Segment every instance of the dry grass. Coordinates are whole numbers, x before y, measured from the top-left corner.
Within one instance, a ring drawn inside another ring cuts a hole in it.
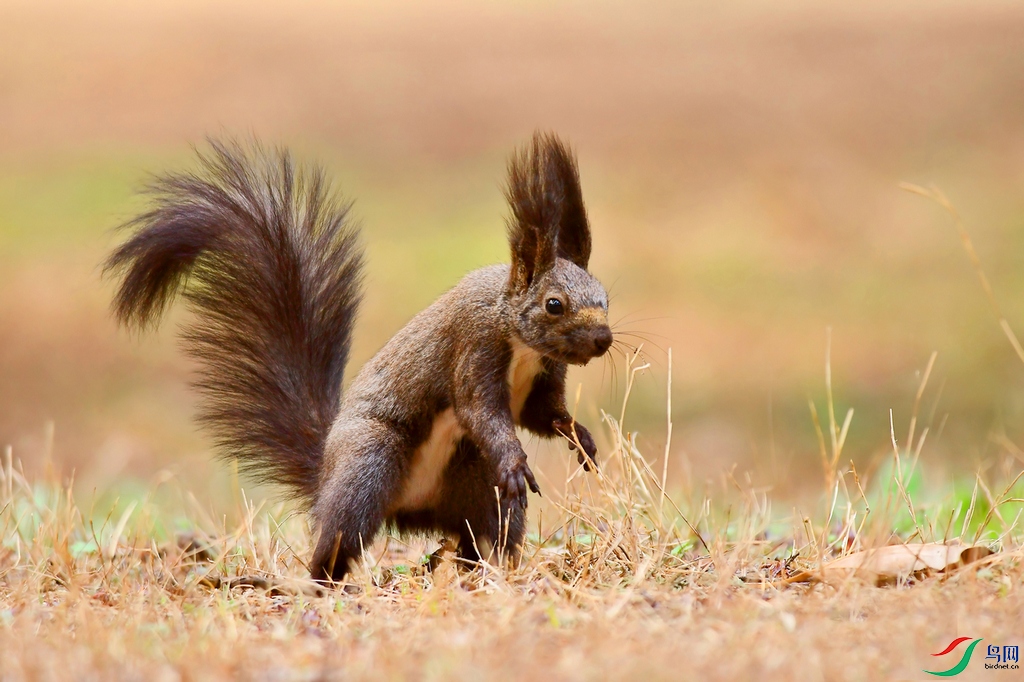
[[[178,491],[190,511],[175,523],[170,507],[154,502],[158,488],[174,487],[174,481],[158,481],[142,499],[113,505],[106,514],[78,506],[69,482],[27,480],[8,455],[3,469],[0,564],[0,649],[3,653],[2,679],[386,679],[411,677],[429,679],[712,679],[867,680],[923,677],[922,668],[936,668],[929,656],[962,634],[1001,644],[1017,643],[1019,615],[1024,607],[1024,569],[1014,480],[996,495],[996,475],[979,479],[969,502],[949,500],[948,491],[914,498],[912,483],[922,450],[894,450],[891,480],[836,467],[841,435],[830,407],[825,409],[833,454],[822,458],[830,486],[817,512],[777,515],[767,494],[730,480],[739,494],[733,507],[711,498],[681,502],[663,492],[663,478],[611,415],[604,415],[613,448],[597,476],[572,471],[562,492],[548,488],[546,510],[557,510],[556,519],[539,515],[522,566],[507,570],[496,557],[484,565],[458,565],[442,544],[430,570],[426,556],[437,544],[388,539],[366,549],[365,561],[343,589],[323,591],[305,579],[310,536],[302,516],[277,506],[267,511],[243,497],[235,511],[218,519],[185,491]],[[953,538],[982,542],[999,552],[982,563],[948,574],[908,577],[884,589],[853,581],[785,587],[782,580],[800,570],[814,570],[823,560],[895,540],[940,541]],[[625,374],[626,386],[646,367],[634,356]]]

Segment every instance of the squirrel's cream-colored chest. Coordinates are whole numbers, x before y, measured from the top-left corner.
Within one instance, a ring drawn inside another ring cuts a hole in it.
[[[515,337],[511,344],[513,353],[508,372],[508,381],[510,392],[510,405],[514,421],[519,425],[520,415],[530,392],[535,378],[542,371],[541,354],[528,346]]]
[[[466,433],[458,422],[453,409],[449,408],[435,416],[429,436],[415,451],[398,499],[391,507],[392,513],[400,511],[412,511],[431,507],[435,503],[439,494],[443,472],[454,451],[456,444]],[[509,366],[507,379],[510,392],[510,407],[514,421],[518,424],[522,410],[533,385],[534,380],[542,370],[542,355],[517,339],[512,339],[512,358]]]

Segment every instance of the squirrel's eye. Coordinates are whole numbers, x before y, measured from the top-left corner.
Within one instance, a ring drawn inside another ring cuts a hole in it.
[[[563,302],[557,298],[551,298],[547,300],[545,308],[548,313],[554,315],[562,315],[564,312]]]

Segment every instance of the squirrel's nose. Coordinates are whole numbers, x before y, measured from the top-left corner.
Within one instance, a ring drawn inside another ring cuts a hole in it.
[[[598,329],[592,333],[592,340],[597,356],[603,355],[610,347],[613,341],[613,336],[610,328],[606,326]]]

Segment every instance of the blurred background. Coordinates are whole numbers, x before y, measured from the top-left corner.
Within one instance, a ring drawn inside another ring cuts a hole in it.
[[[831,380],[838,419],[855,410],[843,456],[869,471],[891,453],[890,410],[901,447],[928,357],[938,355],[919,409],[917,433],[930,426],[923,457],[945,476],[966,476],[1011,462],[1024,444],[1024,367],[1002,333],[948,216],[932,202],[899,189],[901,181],[941,187],[961,212],[1009,324],[1024,331],[1024,4],[996,1],[648,3],[165,2],[0,0],[0,438],[31,471],[51,463],[86,488],[151,479],[161,470],[174,472],[200,495],[226,489],[230,469],[210,458],[209,442],[194,426],[189,364],[175,346],[178,309],[157,333],[138,338],[117,329],[107,311],[112,285],[101,278],[99,263],[119,238],[113,228],[144,206],[135,194],[150,173],[190,167],[191,149],[209,135],[255,135],[325,164],[363,222],[369,277],[349,376],[405,321],[474,267],[507,259],[501,186],[506,155],[537,128],[557,131],[577,149],[596,245],[591,269],[612,292],[611,314],[651,366],[636,379],[625,421],[656,464],[665,450],[667,350],[672,348],[672,488],[698,487],[727,475],[792,497],[822,486],[821,456],[809,401],[826,420],[825,357],[831,328]],[[599,433],[602,409],[619,416],[625,379],[621,358],[571,373],[570,394],[582,383],[577,414]],[[561,482],[566,454],[561,447],[540,453],[547,480]]]

